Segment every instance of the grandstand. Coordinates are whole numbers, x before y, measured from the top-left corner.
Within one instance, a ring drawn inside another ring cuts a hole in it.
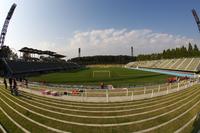
[[[80,69],[80,66],[78,64],[70,62],[36,62],[29,62],[21,60],[12,60],[2,59],[2,60],[4,64],[6,69],[5,70],[5,75],[14,77],[17,76],[29,76],[34,74],[38,74],[46,72],[50,72],[61,71],[65,70],[66,71]]]
[[[21,77],[30,76],[32,75],[50,72],[63,71],[69,71],[79,69],[82,67],[76,63],[71,62],[67,62],[61,58],[64,58],[65,56],[52,51],[44,51],[31,48],[24,47],[18,51],[22,52],[22,56],[21,59],[13,60],[2,58],[1,61],[4,65],[4,76],[9,77]],[[36,55],[36,54],[40,56],[41,57],[37,58],[34,56],[30,56],[32,55]]]
[[[138,68],[151,68],[156,69],[173,70],[179,71],[194,72],[199,72],[200,70],[200,58],[180,58],[178,59],[165,59],[159,60],[145,61],[141,61],[131,62],[126,65],[127,67]]]

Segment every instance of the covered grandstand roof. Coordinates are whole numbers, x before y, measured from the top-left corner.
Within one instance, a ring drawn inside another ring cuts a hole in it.
[[[62,58],[66,57],[66,56],[59,54],[58,54],[55,52],[47,50],[45,51],[40,50],[26,47],[23,47],[23,48],[19,50],[21,52],[35,54],[39,54],[39,55],[43,54],[56,57],[57,58]]]

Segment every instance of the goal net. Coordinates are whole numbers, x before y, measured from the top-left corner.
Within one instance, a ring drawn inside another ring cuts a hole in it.
[[[98,70],[100,71],[93,71],[93,75],[92,73],[93,78],[107,77],[111,77],[110,72],[111,71],[105,70],[107,71],[103,70]]]

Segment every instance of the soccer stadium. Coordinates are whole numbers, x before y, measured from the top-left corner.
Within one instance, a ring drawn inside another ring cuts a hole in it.
[[[163,48],[157,52],[138,52],[136,46],[130,45],[126,54],[121,54],[123,47],[116,46],[119,51],[114,54],[108,52],[106,48],[102,45],[102,51],[109,54],[98,54],[99,49],[93,53],[83,54],[84,48],[93,49],[92,46],[84,47],[81,45],[75,48],[77,56],[68,57],[70,53],[64,53],[59,51],[60,47],[51,48],[32,45],[20,45],[20,49],[15,50],[7,43],[12,36],[6,37],[7,33],[12,34],[8,30],[10,26],[16,24],[17,19],[13,19],[14,16],[18,17],[24,6],[38,7],[39,12],[38,1],[35,3],[13,3],[10,7],[3,25],[0,37],[0,133],[103,133],[187,133],[200,133],[200,51],[198,47],[198,38],[195,44],[195,39],[185,39],[188,37],[173,37],[169,35],[170,42],[179,42],[184,41],[188,44],[177,47],[168,46]],[[155,34],[154,40],[150,40],[149,45],[154,43],[157,38],[160,44],[167,41],[161,41],[167,34],[152,33],[145,30],[145,33],[138,33],[145,37],[139,37],[139,42],[144,39],[150,38]],[[73,2],[59,1],[55,2],[49,3],[49,12],[52,7],[59,6],[58,10],[63,10],[67,7],[65,4],[73,5]],[[200,29],[200,21],[197,13],[195,9],[189,10],[190,17],[194,17],[191,23]],[[114,8],[112,4],[103,0],[99,3],[94,2],[97,7],[103,3],[110,7]],[[121,37],[125,31],[125,36],[129,33],[125,30],[114,33],[117,37]],[[83,33],[84,39],[89,34],[93,35],[102,32],[100,30],[94,33]],[[86,0],[87,5],[78,7],[80,11],[90,5]],[[52,13],[46,14],[47,8],[40,7],[47,17]],[[103,39],[102,43],[107,41],[111,42],[112,37],[108,35],[107,40]],[[126,8],[130,8],[131,1],[126,1]],[[118,7],[124,6],[122,1],[114,6]],[[82,33],[77,32],[74,38],[80,37]],[[32,34],[32,35],[44,37],[42,33]],[[76,42],[77,44],[82,43],[80,38]],[[44,26],[52,28],[50,23]],[[137,36],[135,31],[131,37]],[[39,14],[33,14],[33,19]],[[37,24],[37,20],[30,20]],[[125,45],[127,38],[125,38],[123,46]],[[142,43],[138,48],[142,50]],[[69,46],[71,51],[75,50]],[[135,46],[137,52],[134,54]],[[57,25],[62,24],[56,21]],[[7,0],[4,5],[8,5]],[[109,30],[104,35],[109,34]],[[93,37],[88,40],[94,40]],[[140,2],[137,4],[145,4]],[[115,42],[118,38],[114,38]],[[151,50],[151,46],[147,49]],[[116,47],[113,44],[112,48]],[[23,27],[29,28],[24,25]],[[106,46],[110,49],[110,46]]]

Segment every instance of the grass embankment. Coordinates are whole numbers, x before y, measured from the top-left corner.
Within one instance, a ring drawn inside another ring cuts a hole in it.
[[[55,128],[61,130],[73,132],[112,132],[129,132],[142,130],[163,124],[165,125],[152,131],[155,132],[162,131],[169,132],[174,131],[182,126],[194,116],[200,109],[199,103],[200,99],[199,87],[198,85],[189,89],[178,92],[164,96],[154,98],[146,100],[141,100],[129,102],[111,103],[100,103],[95,105],[94,103],[82,103],[65,101],[59,100],[55,100],[38,96],[31,95],[23,92],[23,96],[15,97],[11,96],[7,90],[0,90],[0,106],[14,119],[27,129],[33,132],[50,132],[50,131],[29,121],[25,121],[23,117],[12,110],[9,106],[31,119],[47,126]],[[78,115],[77,116],[69,116],[62,114],[54,113],[57,112],[68,114]],[[102,118],[108,116],[116,116],[122,118]],[[113,125],[104,125],[108,127],[101,127],[106,123],[115,124]],[[55,109],[55,105],[59,105],[57,106],[64,109]],[[98,118],[90,118],[90,116],[101,116]],[[97,114],[89,112],[91,111],[97,111]],[[108,113],[100,113],[104,111],[111,111]],[[89,116],[86,118],[82,118],[78,116]],[[177,116],[181,116],[173,121],[169,120],[171,120],[177,117]],[[50,106],[48,107],[40,104],[40,103],[45,104]],[[80,110],[78,111],[68,111],[73,109]],[[114,111],[119,111],[123,111],[119,113],[118,112],[114,113]],[[65,106],[67,104],[75,106]],[[126,108],[119,107],[124,105]],[[92,125],[95,123],[101,125]],[[50,112],[50,110],[55,111],[55,112]],[[82,114],[81,111],[86,111]],[[132,110],[133,111],[124,111],[127,110]],[[8,128],[4,123],[3,125]],[[130,115],[128,116],[122,116],[124,115]],[[39,103],[33,102],[35,101]],[[187,110],[191,108],[191,110]],[[169,123],[165,123],[169,121]],[[51,102],[47,103],[44,102]],[[75,122],[77,123],[70,123]]]

